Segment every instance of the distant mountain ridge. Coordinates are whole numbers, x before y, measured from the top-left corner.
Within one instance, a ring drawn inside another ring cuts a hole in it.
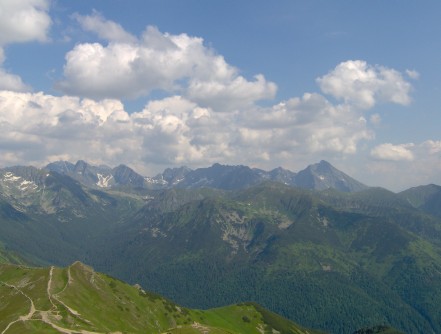
[[[143,177],[130,168],[124,165],[120,165],[114,168],[111,168],[105,165],[97,166],[93,166],[82,160],[80,160],[75,164],[64,161],[60,161],[48,164],[45,169],[69,176],[87,186],[103,188],[109,188],[117,186],[123,186],[144,187],[145,181]]]
[[[414,207],[433,215],[441,217],[441,186],[430,184],[429,185],[414,187],[399,193],[400,197],[404,199]]]
[[[206,187],[227,190],[243,189],[267,181],[279,182],[288,185],[307,189],[320,190],[331,188],[345,192],[355,192],[367,189],[367,186],[340,171],[325,161],[314,164],[297,173],[279,167],[270,171],[266,171],[256,168],[240,165],[235,166],[223,165],[216,163],[209,167],[200,168],[193,170],[187,167],[173,168],[167,168],[164,172],[153,177],[146,177],[139,174],[127,166],[123,165],[113,168],[106,166],[93,166],[81,160],[74,164],[64,161],[60,161],[48,164],[45,169],[69,176],[85,185],[102,188],[131,187],[142,189],[165,189],[175,187],[189,189]]]

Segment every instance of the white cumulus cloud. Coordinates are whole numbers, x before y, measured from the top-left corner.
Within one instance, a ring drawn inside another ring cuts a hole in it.
[[[105,100],[98,102],[91,100],[65,96],[59,97],[38,93],[20,93],[0,90],[0,150],[2,156],[7,153],[8,161],[2,158],[2,164],[30,162],[44,163],[58,156],[68,156],[74,159],[84,156],[92,161],[108,156],[109,162],[118,157],[120,151],[128,148],[127,141],[134,145],[133,141],[138,139],[133,136],[132,129],[127,124],[127,115],[120,101],[112,100]]]
[[[356,110],[344,105],[333,105],[320,94],[305,93],[301,98],[294,98],[280,103],[270,108],[263,108],[245,113],[244,123],[249,129],[243,133],[247,135],[242,139],[251,145],[256,142],[254,137],[260,138],[258,134],[260,130],[266,135],[257,141],[256,147],[265,147],[272,154],[283,151],[285,156],[290,155],[294,156],[300,152],[305,155],[312,154],[319,154],[325,152],[330,152],[346,154],[352,154],[356,152],[358,143],[363,140],[370,140],[373,135],[367,126],[367,122]],[[250,133],[255,133],[255,136],[250,136]]]
[[[249,106],[259,100],[273,98],[276,92],[276,84],[267,81],[261,74],[250,81],[240,75],[238,70],[227,63],[223,57],[204,45],[203,39],[185,34],[174,35],[160,32],[156,27],[148,27],[139,39],[134,38],[114,22],[105,20],[100,15],[76,17],[84,29],[97,33],[101,37],[107,39],[109,43],[105,45],[97,43],[85,43],[76,45],[74,49],[67,53],[63,79],[58,84],[58,88],[69,94],[99,99],[104,98],[135,98],[149,95],[152,91],[159,90],[174,94],[183,95],[197,103],[217,111],[226,111]]]
[[[127,32],[123,29],[121,25],[115,22],[106,20],[103,16],[98,13],[94,13],[93,15],[88,16],[74,15],[74,18],[79,22],[81,26],[84,30],[96,33],[99,37],[106,40],[115,42],[119,42],[136,43],[137,40],[136,37]]]
[[[0,90],[7,90],[20,92],[29,91],[30,87],[23,82],[21,77],[6,70],[3,67],[5,56],[3,47],[8,44],[35,41],[47,41],[49,29],[51,25],[51,19],[48,13],[49,5],[49,0],[2,0],[0,3]]]
[[[46,41],[48,38],[48,32],[51,25],[51,19],[48,13],[49,4],[49,0],[2,0],[0,3],[0,46],[12,43],[35,41]]]
[[[197,102],[203,106],[212,107],[216,109],[222,111],[234,110],[251,106],[258,100],[263,99],[272,99],[275,95],[277,88],[275,84],[271,82],[267,82],[262,75],[257,75],[254,81],[247,81],[244,77],[240,76],[226,82],[218,81],[214,80],[210,81],[202,81],[197,79],[191,80],[187,92],[188,97],[192,100]]]
[[[367,109],[371,108],[378,102],[390,102],[403,105],[407,105],[411,102],[410,93],[412,86],[405,80],[400,72],[383,66],[373,66],[362,60],[350,60],[341,63],[333,70],[324,76],[317,79],[317,82],[324,93],[343,100],[347,103],[352,104],[360,108]]]
[[[414,147],[413,143],[402,144],[396,145],[389,143],[386,143],[378,145],[371,150],[371,156],[377,159],[383,160],[400,161],[410,161],[414,160],[414,155],[412,151]]]
[[[0,68],[0,90],[7,90],[20,92],[29,91],[30,89],[29,85],[24,84],[20,76],[6,72],[4,69]]]

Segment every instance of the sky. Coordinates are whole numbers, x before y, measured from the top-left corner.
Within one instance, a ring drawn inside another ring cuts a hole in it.
[[[153,176],[169,167],[207,167],[213,164],[242,165],[269,170],[280,166],[295,172],[323,159],[365,184],[397,191],[429,183],[441,184],[441,19],[441,2],[437,0],[335,0],[221,0],[74,0],[0,0],[0,166],[31,165],[42,167],[48,163],[60,160],[75,162],[81,159],[93,164],[119,165],[126,164],[145,176]]]

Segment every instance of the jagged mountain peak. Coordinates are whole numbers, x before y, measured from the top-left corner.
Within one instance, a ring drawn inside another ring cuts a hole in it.
[[[66,175],[87,186],[94,187],[105,188],[109,187],[114,184],[113,177],[111,173],[111,168],[105,165],[96,166],[92,165],[87,162],[83,160],[78,160],[75,164],[65,161],[59,161],[52,163],[48,164],[45,168],[47,170],[59,173],[59,174]]]
[[[325,160],[321,160],[320,162],[313,164],[309,165],[306,169],[310,169],[316,171],[322,171],[324,172],[332,170],[337,170],[332,164]]]
[[[69,172],[72,172],[75,168],[75,164],[72,163],[67,161],[63,161],[59,160],[61,161],[57,161],[50,163],[46,166],[45,165],[45,169],[52,171],[57,172],[61,174],[65,174]]]
[[[111,170],[115,173],[136,173],[133,169],[124,164],[121,164],[116,167],[115,167]]]
[[[104,165],[95,166],[83,160],[78,160],[75,164],[65,161],[59,161],[49,164],[44,168],[47,170],[56,172],[60,174],[69,176],[83,184],[90,187],[107,188],[118,186],[123,186],[144,187],[144,177],[135,172],[135,171],[126,165],[122,164],[114,168]]]
[[[123,164],[121,164],[113,169],[112,170],[112,174],[117,184],[127,186],[125,185],[129,185],[135,187],[140,187],[140,188],[144,186],[145,181],[144,177],[139,174],[136,172],[131,168]]]
[[[184,179],[186,175],[192,171],[191,169],[185,166],[180,166],[182,167],[174,168],[166,168],[162,174],[162,179],[169,183],[170,184],[176,184],[180,182]]]
[[[223,165],[215,162],[211,167],[199,168],[186,174],[185,179],[179,183],[180,187],[194,188],[201,187],[209,187],[229,190],[236,189],[245,188],[255,184],[260,183],[263,179],[259,171],[261,170],[254,170],[247,166],[241,165]]]
[[[288,185],[293,185],[295,181],[295,179],[296,173],[293,172],[287,169],[285,169],[281,167],[277,167],[269,172],[269,179],[273,180],[274,181],[281,182]]]
[[[349,176],[336,168],[328,162],[324,160],[322,160],[318,163],[310,165],[306,168],[298,173],[295,178],[295,184],[300,187],[311,189],[322,190],[332,188],[345,192],[354,192],[363,190],[369,188],[367,186]]]
[[[13,167],[8,167],[4,169],[0,170],[0,190],[2,193],[10,195],[19,193],[23,195],[33,193],[39,190],[44,184],[47,176],[47,172],[32,166],[15,166]]]
[[[83,160],[78,160],[76,164],[75,165],[74,170],[78,172],[79,171],[80,171],[84,172],[89,171],[93,173],[96,171],[106,172],[110,172],[111,168],[109,166],[101,164],[102,165],[96,166],[92,165],[87,162]]]

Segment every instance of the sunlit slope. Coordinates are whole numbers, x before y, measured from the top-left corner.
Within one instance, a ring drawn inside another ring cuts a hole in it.
[[[247,303],[208,310],[194,310],[181,307],[166,299],[97,272],[79,261],[66,268],[31,268],[6,264],[0,264],[0,330],[2,334],[17,333],[186,333],[302,333],[318,333],[303,328],[255,304]]]

